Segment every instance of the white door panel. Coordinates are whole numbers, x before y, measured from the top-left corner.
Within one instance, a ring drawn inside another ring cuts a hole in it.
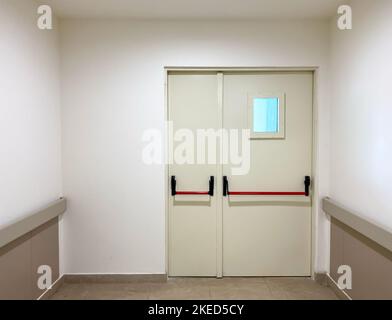
[[[216,196],[212,197],[201,195],[179,195],[174,197],[170,196],[169,223],[169,276],[216,276]],[[218,83],[216,73],[191,74],[175,73],[169,75],[168,84],[169,119],[173,124],[173,132],[177,133],[179,129],[191,130],[195,135],[197,129],[216,129],[218,114],[218,104],[217,97]],[[200,164],[172,164],[169,169],[169,177],[176,176],[177,190],[190,191],[207,191],[210,176],[216,176],[216,165]],[[174,151],[181,142],[174,142]]]
[[[285,137],[281,139],[251,139],[251,153],[250,170],[248,174],[239,176],[230,176],[231,165],[224,166],[223,173],[229,180],[229,191],[278,191],[293,192],[304,191],[304,180],[306,175],[311,175],[312,145],[312,96],[313,78],[312,73],[253,73],[249,74],[230,74],[224,76],[224,127],[229,129],[236,128],[248,128],[248,97],[257,94],[263,95],[270,92],[281,93],[285,98]],[[300,196],[229,196],[223,200],[223,274],[228,276],[310,276],[311,256],[311,209],[308,197]]]
[[[310,225],[311,224],[309,207],[276,205],[259,203],[255,206],[250,203],[243,206],[233,206],[224,211],[224,276],[310,276],[310,248],[311,244]]]
[[[299,196],[222,196],[222,174],[228,177],[230,191],[280,191],[293,192],[304,191],[304,177],[311,176],[312,162],[312,134],[313,72],[246,72],[226,72],[221,76],[214,72],[185,73],[177,72],[168,75],[168,92],[169,120],[173,122],[173,133],[183,128],[195,133],[197,129],[221,129],[223,124],[223,129],[249,129],[249,97],[275,95],[285,99],[284,136],[278,138],[250,139],[250,171],[244,175],[232,175],[231,164],[173,164],[169,166],[169,177],[176,176],[176,189],[184,191],[207,191],[209,176],[215,176],[215,192],[213,197],[206,195],[182,195],[170,196],[169,207],[169,276],[214,276],[222,274],[226,276],[309,276],[311,268],[311,197]],[[182,143],[176,141],[173,150]],[[222,105],[218,97],[223,97]]]

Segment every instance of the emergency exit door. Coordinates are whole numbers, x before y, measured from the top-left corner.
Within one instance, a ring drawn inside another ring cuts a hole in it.
[[[311,195],[313,72],[175,72],[168,75],[168,99],[170,132],[169,169],[169,276],[309,276],[311,271]],[[241,165],[230,157],[230,148],[236,148],[244,152]],[[213,136],[208,136],[206,145],[201,144],[199,132],[208,132]],[[207,158],[212,151],[216,152],[215,163]],[[238,132],[239,138],[235,142],[230,132]],[[206,160],[202,161],[201,149],[206,151]],[[217,145],[208,146],[216,137]],[[250,149],[244,148],[245,142]]]

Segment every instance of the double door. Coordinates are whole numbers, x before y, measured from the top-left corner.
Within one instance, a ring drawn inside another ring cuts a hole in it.
[[[309,276],[311,271],[311,193],[313,72],[171,72],[168,76],[169,140],[169,235],[169,276]]]

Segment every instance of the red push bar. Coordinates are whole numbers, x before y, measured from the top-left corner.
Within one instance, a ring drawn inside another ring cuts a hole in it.
[[[209,192],[205,192],[191,191],[176,191],[176,195],[209,195]]]
[[[171,190],[172,196],[179,195],[208,195],[212,197],[214,194],[214,176],[211,176],[209,182],[209,191],[177,191],[176,188],[176,180],[175,176],[172,176],[171,179]]]
[[[259,195],[278,196],[306,196],[305,192],[228,192],[228,195]]]
[[[305,179],[304,184],[305,188],[304,192],[247,192],[249,191],[243,192],[233,192],[229,191],[229,186],[227,176],[223,176],[223,196],[234,195],[257,195],[278,196],[307,196],[307,198],[310,194],[310,183],[311,181],[309,176],[306,176]]]

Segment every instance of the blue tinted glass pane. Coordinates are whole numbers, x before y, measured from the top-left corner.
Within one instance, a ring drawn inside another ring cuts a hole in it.
[[[279,98],[255,98],[253,104],[253,131],[257,133],[277,133],[279,130]]]

